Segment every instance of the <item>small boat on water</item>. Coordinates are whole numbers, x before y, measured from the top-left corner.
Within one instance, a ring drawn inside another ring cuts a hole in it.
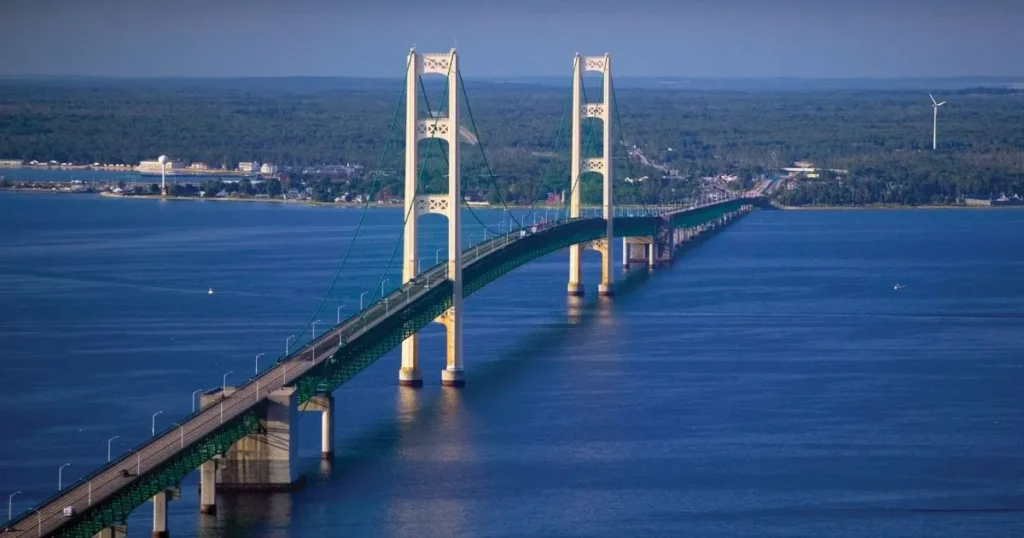
[[[895,290],[899,290],[905,288],[905,286],[898,283],[893,286],[894,291]]]
[[[211,287],[209,288],[208,289],[208,295],[213,295],[214,293],[214,291],[212,287]]]

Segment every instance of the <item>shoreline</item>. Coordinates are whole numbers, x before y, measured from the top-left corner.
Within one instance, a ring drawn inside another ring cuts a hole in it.
[[[237,197],[205,198],[181,196],[139,195],[131,195],[115,194],[108,191],[96,192],[82,192],[36,189],[2,188],[0,192],[55,194],[97,195],[104,198],[115,199],[134,199],[205,202],[234,202],[284,204],[298,204],[316,207],[360,208],[365,205],[378,208],[402,208],[403,204],[388,204],[345,202],[322,202],[310,200],[301,200],[274,198],[243,198]],[[1010,209],[1024,210],[1024,204],[1016,205],[905,205],[879,204],[877,205],[845,206],[822,206],[818,205],[802,206],[792,206],[774,205],[776,209],[784,211],[842,211],[889,210],[987,210]],[[470,208],[488,210],[502,210],[506,207],[498,203],[483,205],[475,204]],[[556,206],[538,204],[533,206],[532,210],[559,210],[565,207],[560,205]],[[517,204],[508,204],[508,208],[514,210],[528,210],[532,206]],[[585,210],[600,209],[596,206],[584,206]]]
[[[42,192],[56,194],[97,194],[102,197],[113,199],[139,199],[177,201],[212,202],[238,202],[288,204],[297,204],[320,207],[361,208],[365,205],[380,208],[401,208],[405,205],[393,203],[383,204],[359,202],[322,202],[310,200],[299,200],[275,198],[244,198],[238,197],[204,198],[184,196],[136,195],[128,195],[116,194],[106,191],[95,193],[80,193],[24,189],[16,192]],[[490,204],[484,205],[474,204],[468,207],[475,209],[494,210],[502,210],[505,206]],[[535,210],[553,210],[560,209],[564,206],[537,205],[531,207]],[[523,210],[530,209],[529,205],[514,205],[510,204],[507,208]],[[587,209],[593,209],[597,207],[587,206]]]
[[[238,202],[284,204],[299,204],[320,207],[362,207],[364,203],[344,202],[321,202],[310,200],[301,200],[277,198],[233,197],[198,197],[182,196],[140,195],[129,195],[117,194],[106,191],[97,193],[101,197],[115,199],[133,199],[179,201],[210,202]],[[389,207],[401,207],[397,204],[369,204],[370,206]]]
[[[160,172],[142,171],[138,170],[137,165],[119,165],[95,166],[90,164],[80,165],[38,164],[24,163],[20,165],[0,165],[0,171],[5,170],[59,171],[84,171],[106,173],[132,174],[142,177],[150,177],[161,178]],[[237,176],[242,177],[259,175],[230,169],[185,169],[175,169],[172,173],[167,173],[166,177],[184,178],[210,176]]]

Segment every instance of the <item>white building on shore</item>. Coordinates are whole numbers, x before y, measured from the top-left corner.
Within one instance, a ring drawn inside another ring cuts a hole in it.
[[[260,163],[256,161],[244,161],[238,163],[238,170],[244,173],[253,174],[259,172],[260,168]]]
[[[0,162],[0,167],[20,167],[24,165],[24,161],[16,159],[2,159]]]
[[[275,165],[270,163],[264,163],[259,167],[259,172],[264,175],[272,175],[277,174],[279,168]]]
[[[136,170],[141,173],[156,174],[161,173],[162,169],[161,163],[157,160],[146,160],[141,162],[136,166]],[[168,159],[165,164],[167,173],[171,173],[177,170],[181,170],[183,166],[181,162]]]

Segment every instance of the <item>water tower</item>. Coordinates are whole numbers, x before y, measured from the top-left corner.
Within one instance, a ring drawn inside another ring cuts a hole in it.
[[[166,155],[162,155],[158,158],[161,168],[161,195],[166,197],[167,193],[165,179],[165,170],[168,159]]]

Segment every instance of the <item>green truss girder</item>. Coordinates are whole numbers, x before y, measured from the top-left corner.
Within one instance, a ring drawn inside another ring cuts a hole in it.
[[[614,233],[618,236],[623,237],[652,236],[656,234],[659,227],[664,223],[664,219],[656,216],[646,216],[644,217],[618,217],[614,218],[613,223]]]
[[[57,531],[54,535],[63,538],[90,538],[106,527],[123,524],[134,509],[146,502],[161,491],[178,486],[186,475],[218,454],[223,454],[236,442],[259,428],[258,406],[227,422],[210,435],[194,442],[178,452],[174,458],[136,478],[130,485],[120,490],[113,496],[95,504]]]
[[[752,203],[749,199],[738,199],[678,214],[671,219],[673,228],[681,228],[701,225],[712,221],[726,214],[737,210],[744,205]]]

